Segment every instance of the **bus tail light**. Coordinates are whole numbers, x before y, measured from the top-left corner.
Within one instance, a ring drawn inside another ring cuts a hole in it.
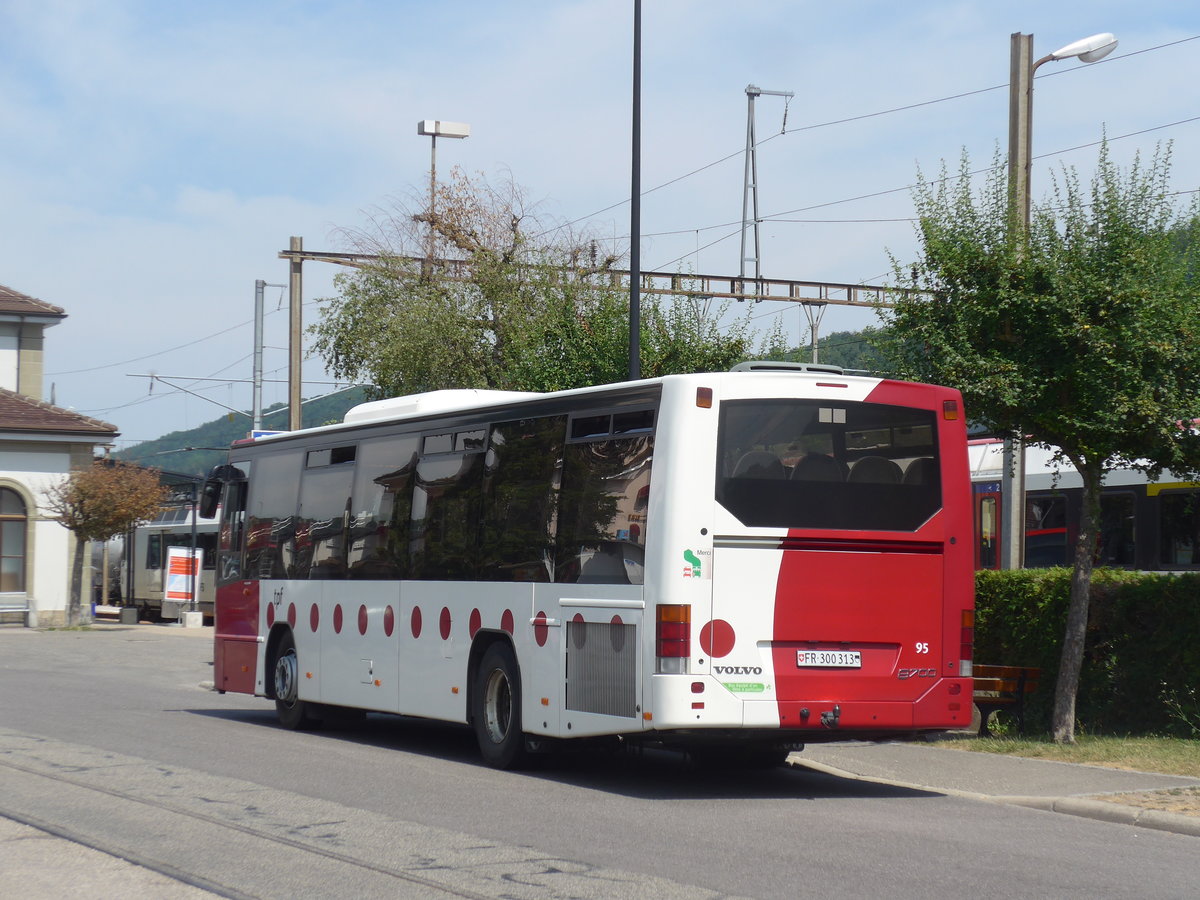
[[[962,610],[961,619],[960,651],[959,674],[962,678],[972,676],[973,668],[973,651],[975,614],[973,610]]]
[[[948,421],[953,421],[959,419],[959,412],[957,400],[945,400],[943,403],[943,418]]]
[[[656,610],[656,655],[658,659],[657,672],[667,674],[680,674],[686,672],[691,652],[691,605],[657,605]]]

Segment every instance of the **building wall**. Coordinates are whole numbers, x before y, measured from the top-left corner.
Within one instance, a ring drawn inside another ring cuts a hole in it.
[[[19,377],[20,325],[16,323],[0,322],[0,387],[14,391],[19,391]]]
[[[80,449],[91,459],[91,446],[49,443],[27,444],[0,442],[0,487],[12,488],[25,500],[27,517],[25,558],[26,594],[32,611],[28,619],[29,626],[60,626],[66,624],[70,590],[70,573],[75,537],[57,522],[46,508],[46,491],[67,476]]]
[[[17,322],[0,322],[0,387],[20,393],[39,401],[43,399],[43,375],[44,325],[39,323]]]
[[[19,350],[19,385],[15,390],[38,401],[45,400],[43,387],[44,375],[44,325],[25,323],[22,327]]]

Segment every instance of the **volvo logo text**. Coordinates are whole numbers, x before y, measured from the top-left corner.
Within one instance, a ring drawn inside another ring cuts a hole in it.
[[[762,668],[755,666],[715,666],[713,671],[717,674],[744,675],[762,675]]]

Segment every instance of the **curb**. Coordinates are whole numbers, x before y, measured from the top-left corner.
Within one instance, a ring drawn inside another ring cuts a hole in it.
[[[1132,825],[1200,838],[1200,818],[1161,810],[1148,809],[1084,797],[1042,797],[997,796],[984,798],[993,802],[1055,812],[1119,824]]]
[[[1041,797],[990,795],[859,775],[855,773],[814,761],[794,758],[788,761],[789,767],[806,769],[836,777],[988,802],[1053,812],[1117,824],[1131,825],[1193,837],[1200,837],[1200,818],[1159,810],[1147,809],[1083,797]]]

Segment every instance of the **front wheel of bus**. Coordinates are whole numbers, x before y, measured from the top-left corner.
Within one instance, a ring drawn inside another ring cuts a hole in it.
[[[477,669],[471,697],[471,717],[479,748],[486,763],[496,768],[507,769],[516,767],[525,761],[526,753],[525,742],[521,724],[521,689],[519,669],[511,646],[506,643],[495,643],[486,650]]]
[[[278,719],[281,725],[290,730],[306,730],[320,726],[320,719],[311,714],[311,705],[298,698],[299,674],[299,665],[294,638],[289,630],[282,638],[280,642],[274,668],[274,692]]]

